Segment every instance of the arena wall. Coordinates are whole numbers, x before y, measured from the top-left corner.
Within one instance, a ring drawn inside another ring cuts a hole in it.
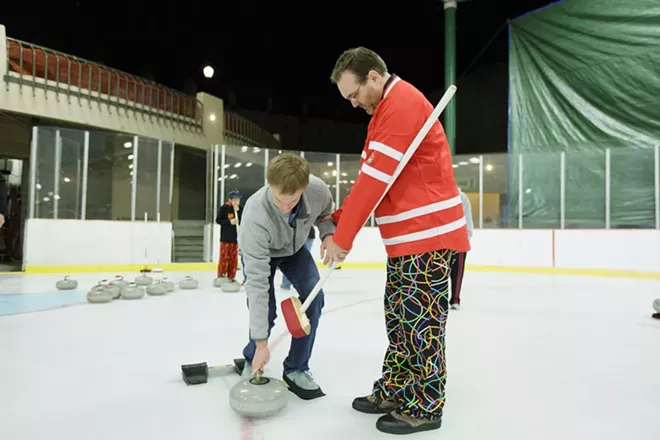
[[[568,274],[602,276],[615,276],[660,279],[660,230],[556,230],[476,229],[472,241],[473,248],[467,258],[467,270]],[[171,223],[159,223],[30,219],[27,223],[25,254],[27,273],[117,272],[138,270],[146,264],[152,267],[157,264],[167,270],[215,270],[218,257],[216,252],[212,263],[171,263]],[[377,228],[365,227],[358,234],[353,249],[343,267],[356,268],[384,269],[386,257],[383,245]],[[319,255],[320,240],[314,240],[313,254],[321,267]]]

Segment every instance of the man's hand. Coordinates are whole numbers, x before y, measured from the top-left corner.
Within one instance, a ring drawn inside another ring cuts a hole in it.
[[[5,220],[4,215],[0,214],[0,228],[2,228],[3,224],[4,226]]]
[[[236,218],[232,218],[231,220],[230,218],[230,223],[233,225],[237,225],[238,223],[238,219]]]
[[[340,262],[344,260],[349,252],[339,247],[334,241],[332,235],[328,235],[322,242],[320,249],[320,255],[325,265],[329,265],[331,262],[335,261]]]
[[[270,361],[270,354],[267,340],[260,340],[256,342],[256,348],[254,357],[252,363],[252,374],[254,375],[258,372],[263,372],[266,364]]]

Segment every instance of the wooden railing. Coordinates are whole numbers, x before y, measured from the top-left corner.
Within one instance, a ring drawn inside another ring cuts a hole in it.
[[[31,87],[34,95],[37,88],[56,91],[58,99],[62,93],[68,100],[86,98],[91,106],[94,101],[109,103],[181,123],[199,130],[203,130],[203,105],[195,98],[153,82],[106,66],[40,46],[7,37],[7,75],[5,79],[7,88],[10,81],[18,82],[22,90],[23,86]]]

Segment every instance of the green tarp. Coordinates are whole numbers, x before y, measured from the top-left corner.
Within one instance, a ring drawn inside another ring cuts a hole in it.
[[[512,21],[509,30],[509,91],[510,95],[509,124],[509,224],[514,227],[518,224],[519,202],[519,154],[523,159],[523,228],[551,228],[560,226],[561,174],[561,152],[565,153],[565,227],[605,228],[607,191],[606,150],[610,149],[610,211],[611,227],[655,227],[654,149],[660,142],[660,0],[565,0]]]

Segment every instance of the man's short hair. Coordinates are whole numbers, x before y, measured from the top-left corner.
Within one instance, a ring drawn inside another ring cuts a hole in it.
[[[354,73],[361,84],[365,81],[369,72],[373,70],[383,76],[387,71],[387,67],[385,62],[378,54],[371,50],[363,47],[355,47],[347,50],[340,55],[336,62],[330,78],[333,84],[337,84],[345,71],[350,71]]]
[[[308,161],[299,155],[290,153],[285,153],[277,156],[269,162],[266,173],[267,183],[271,186],[276,188],[284,194],[293,194],[300,190],[304,191],[309,183],[310,170]]]

